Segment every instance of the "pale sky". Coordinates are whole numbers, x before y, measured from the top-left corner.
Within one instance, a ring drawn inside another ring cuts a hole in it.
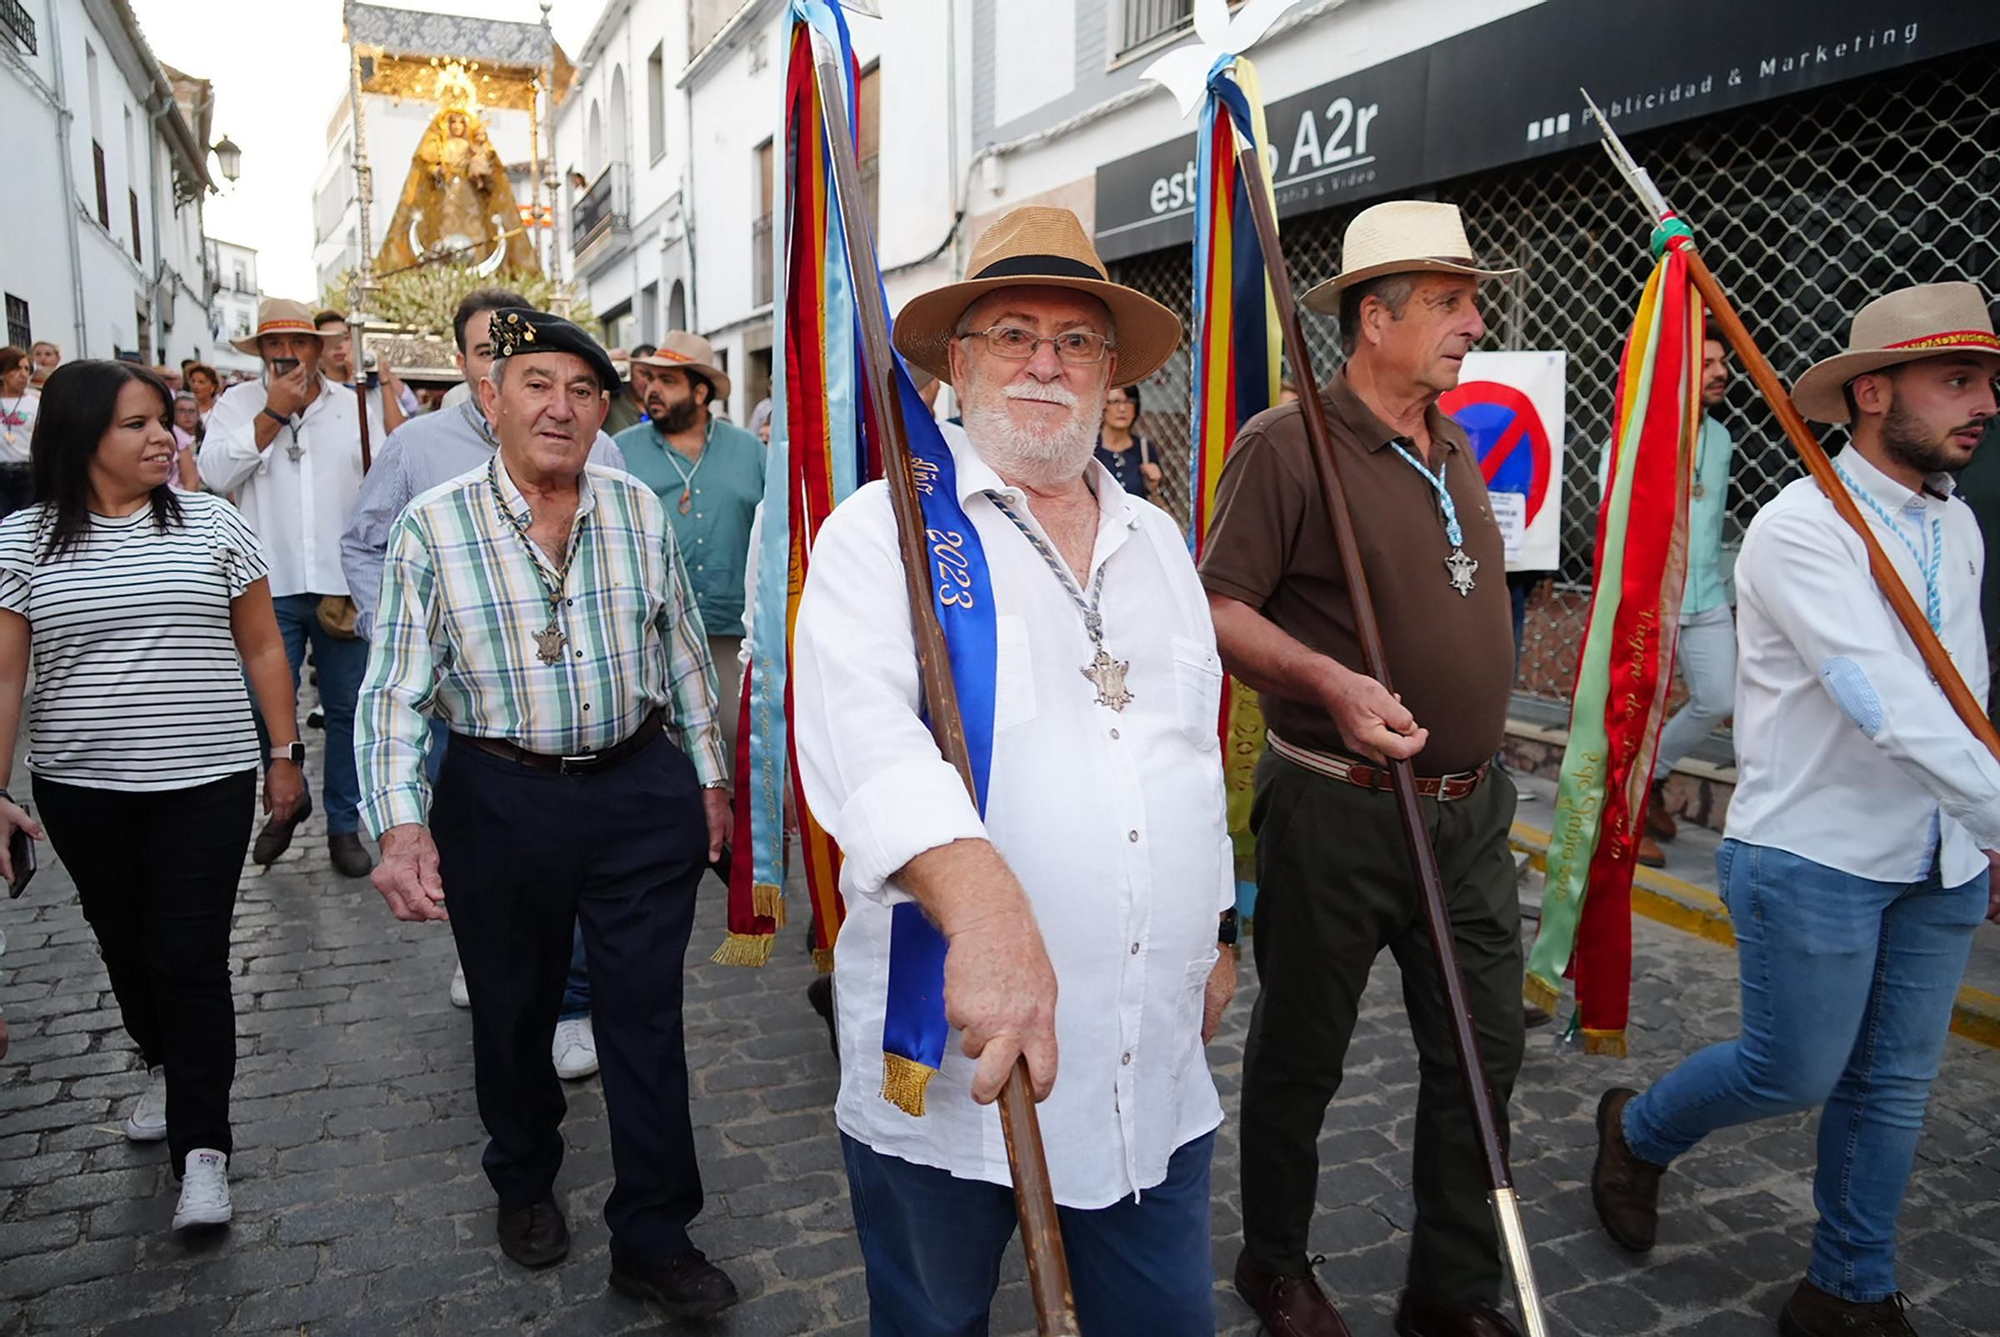
[[[312,263],[312,191],[325,159],[325,131],[348,82],[348,50],[343,41],[340,0],[275,4],[267,0],[131,0],[147,40],[160,60],[190,75],[215,83],[214,139],[228,135],[243,151],[241,179],[233,186],[223,182],[211,159],[209,167],[222,192],[207,199],[205,218],[208,236],[256,248],[263,293],[313,302],[319,294]],[[396,6],[538,24],[541,12],[535,0],[433,0]],[[574,59],[602,8],[603,0],[555,0],[550,17],[557,40]],[[376,177],[400,177],[404,165],[376,163]]]

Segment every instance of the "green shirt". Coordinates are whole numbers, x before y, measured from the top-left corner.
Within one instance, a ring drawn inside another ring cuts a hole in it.
[[[620,431],[614,439],[624,455],[628,471],[650,487],[661,501],[685,561],[703,622],[710,636],[742,636],[746,563],[752,520],[764,494],[765,447],[754,435],[726,421],[711,419],[708,439],[700,458],[692,463],[673,449],[649,422]]]
[[[1704,413],[1696,443],[1695,494],[1690,496],[1688,526],[1688,569],[1681,611],[1682,619],[1728,604],[1728,592],[1722,570],[1722,539],[1733,448],[1729,432],[1711,416]]]

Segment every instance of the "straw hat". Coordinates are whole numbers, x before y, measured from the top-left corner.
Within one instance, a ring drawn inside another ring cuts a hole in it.
[[[712,345],[705,338],[688,331],[669,331],[652,355],[629,358],[630,365],[679,370],[699,374],[710,383],[713,399],[727,399],[731,390],[731,380],[718,366]]]
[[[1001,288],[1025,286],[1065,288],[1087,293],[1105,302],[1113,323],[1117,387],[1137,383],[1165,363],[1181,342],[1182,324],[1171,310],[1131,288],[1113,283],[1076,215],[1068,209],[1028,205],[1008,212],[984,231],[973,248],[965,280],[917,296],[904,305],[895,322],[894,341],[898,350],[913,364],[941,380],[951,380],[949,349],[964,312],[984,294]]]
[[[1861,308],[1853,319],[1847,350],[1816,363],[1796,380],[1791,398],[1802,415],[1815,421],[1838,424],[1850,420],[1843,388],[1857,376],[1915,360],[1952,353],[1975,353],[2000,357],[2000,338],[1996,336],[1985,296],[1974,283],[1957,281],[1913,286],[1877,298]]]
[[[1457,205],[1425,201],[1389,201],[1365,209],[1350,222],[1343,237],[1340,273],[1306,292],[1306,306],[1329,316],[1338,314],[1340,293],[1349,286],[1385,275],[1420,272],[1456,274],[1485,279],[1507,277],[1521,272],[1518,268],[1490,269],[1478,267]]]
[[[259,341],[264,335],[300,333],[323,337],[313,323],[313,310],[300,302],[282,298],[263,298],[258,307],[257,323],[251,335],[230,341],[233,348],[244,354],[255,356],[260,352]]]

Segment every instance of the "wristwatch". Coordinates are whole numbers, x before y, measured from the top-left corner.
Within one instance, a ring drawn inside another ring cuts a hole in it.
[[[708,782],[701,787],[705,790],[730,791],[733,787],[732,783],[725,778]]]
[[[302,766],[306,755],[306,749],[302,741],[294,741],[288,745],[271,748],[270,759],[274,761],[286,760]]]
[[[1219,919],[1217,940],[1219,945],[1233,947],[1237,945],[1239,936],[1239,922],[1237,909],[1232,908],[1221,913]]]

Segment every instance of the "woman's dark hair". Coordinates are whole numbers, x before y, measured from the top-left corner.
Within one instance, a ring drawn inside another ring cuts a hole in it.
[[[214,368],[206,364],[197,362],[184,368],[184,381],[191,385],[192,379],[197,375],[206,376],[214,387],[218,396],[224,387],[220,376]]]
[[[162,379],[144,366],[120,361],[80,360],[60,365],[46,380],[31,442],[31,472],[36,500],[46,506],[41,530],[47,541],[42,555],[49,559],[82,542],[89,529],[90,463],[116,418],[116,402],[127,381],[139,381],[158,394],[163,421],[170,423],[173,395]],[[154,526],[162,532],[183,522],[182,508],[170,487],[163,483],[152,491]]]
[[[1120,387],[1128,397],[1128,401],[1132,407],[1136,416],[1141,410],[1141,399],[1140,390],[1138,384]]]
[[[0,347],[0,376],[6,376],[28,360],[28,354],[19,348],[11,345]]]

